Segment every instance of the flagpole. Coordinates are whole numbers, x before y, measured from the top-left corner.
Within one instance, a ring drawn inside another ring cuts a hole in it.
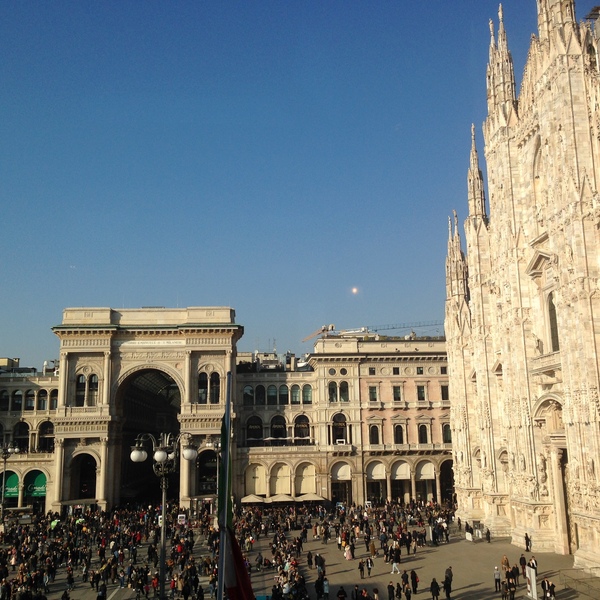
[[[216,600],[224,600],[226,559],[228,514],[228,508],[230,493],[229,487],[230,477],[230,451],[231,429],[231,372],[228,371],[226,381],[226,402],[225,411],[223,419],[221,444],[221,463],[218,498],[219,551],[218,574],[218,584]]]

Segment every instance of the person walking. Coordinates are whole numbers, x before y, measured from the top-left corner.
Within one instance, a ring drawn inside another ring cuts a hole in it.
[[[418,592],[418,587],[419,579],[417,574],[415,570],[414,569],[410,571],[410,576],[412,591],[415,594],[419,593]]]
[[[367,569],[368,577],[371,577],[371,572],[373,568],[374,564],[373,560],[369,555],[366,560],[366,567]]]
[[[430,592],[432,596],[432,600],[439,600],[440,590],[440,586],[436,579],[437,578],[433,578],[431,583],[430,586]]]
[[[364,580],[365,564],[364,560],[360,559],[359,563],[358,564],[358,569],[360,574],[360,578]]]
[[[501,574],[497,566],[495,566],[494,569],[493,577],[494,579],[495,591],[501,591]]]
[[[393,581],[390,581],[387,587],[388,595],[388,600],[394,600],[395,598],[395,587]]]
[[[530,551],[531,547],[531,539],[527,532],[526,534],[525,532],[525,539],[524,537],[525,545],[525,551],[528,552]]]

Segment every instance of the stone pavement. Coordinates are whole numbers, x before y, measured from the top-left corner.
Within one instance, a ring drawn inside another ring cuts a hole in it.
[[[523,550],[513,545],[506,539],[498,539],[491,542],[469,542],[457,533],[450,538],[450,543],[434,547],[419,548],[416,554],[408,557],[403,553],[400,570],[415,570],[420,580],[418,594],[412,598],[430,600],[429,586],[433,576],[441,583],[447,567],[451,566],[454,574],[452,600],[500,600],[500,592],[494,592],[493,571],[495,566],[499,567],[502,556],[506,553],[512,565],[517,562]],[[366,558],[367,554],[362,543],[356,546],[355,560],[347,561],[334,541],[324,544],[319,540],[313,540],[309,531],[309,541],[304,546],[304,551],[300,561],[300,567],[306,579],[310,600],[316,600],[314,585],[316,569],[308,570],[306,563],[306,554],[310,549],[314,555],[320,553],[326,560],[326,574],[330,584],[329,600],[334,600],[341,584],[349,595],[355,584],[360,588],[365,587],[371,595],[374,588],[378,588],[380,600],[388,600],[387,585],[391,580],[396,584],[400,579],[400,574],[390,575],[391,564],[387,564],[381,556],[375,559],[375,565],[370,578],[360,579],[358,564],[360,557]],[[546,575],[556,584],[557,600],[589,600],[589,596],[568,589],[564,590],[559,572],[573,568],[573,557],[533,552],[538,561],[539,582]],[[264,570],[257,573],[253,568],[252,577],[253,590],[256,596],[270,596],[275,574],[275,570]],[[96,595],[88,583],[82,584],[79,570],[76,579],[76,587],[71,593],[71,600],[96,600]],[[131,600],[135,598],[135,592],[109,583],[107,600]],[[59,574],[48,595],[48,600],[59,600],[65,588],[64,567]],[[269,558],[271,536],[259,540],[249,558],[252,565],[258,549]],[[194,555],[198,559],[208,553],[204,540],[197,535]],[[526,588],[522,581],[515,598],[527,598]],[[210,600],[207,578],[201,578],[206,600]],[[145,548],[140,548],[138,556],[145,556]],[[530,559],[531,553],[525,553],[526,558]],[[445,596],[442,591],[440,600]]]

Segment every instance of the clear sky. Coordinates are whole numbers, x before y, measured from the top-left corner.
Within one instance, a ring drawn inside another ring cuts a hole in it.
[[[14,1],[0,2],[0,199],[1,213],[0,356],[20,357],[22,366],[41,367],[43,360],[58,358],[58,340],[49,328],[60,323],[65,306],[232,306],[246,331],[238,349],[307,352],[313,344],[300,341],[321,325],[333,323],[339,330],[374,325],[443,320],[445,292],[444,269],[449,214],[456,208],[462,223],[467,208],[466,185],[472,121],[482,150],[481,126],[486,114],[485,74],[489,43],[489,18],[498,26],[497,0],[293,1]],[[537,31],[536,0],[508,0],[503,3],[508,40],[520,82],[531,34]],[[578,0],[576,17],[583,18],[599,0]],[[442,334],[442,327],[418,330],[422,334]]]

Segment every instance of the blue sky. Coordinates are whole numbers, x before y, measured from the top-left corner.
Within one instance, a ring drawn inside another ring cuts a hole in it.
[[[444,271],[448,215],[456,208],[462,223],[466,213],[466,182],[472,121],[482,150],[481,126],[486,114],[485,72],[489,45],[489,18],[497,24],[498,2],[489,0],[375,1],[111,2],[35,2],[6,0],[0,4],[0,176],[2,283],[0,290],[0,356],[20,357],[22,365],[41,367],[42,361],[58,357],[58,340],[49,329],[60,323],[65,306],[233,306],[245,331],[239,349],[306,352],[313,346],[300,340],[322,325],[332,323],[342,329],[373,325],[443,320],[445,292]],[[519,81],[531,36],[537,27],[535,0],[510,0],[503,2],[505,23]],[[581,20],[598,0],[578,0],[577,17]],[[418,331],[438,335],[440,327]]]

